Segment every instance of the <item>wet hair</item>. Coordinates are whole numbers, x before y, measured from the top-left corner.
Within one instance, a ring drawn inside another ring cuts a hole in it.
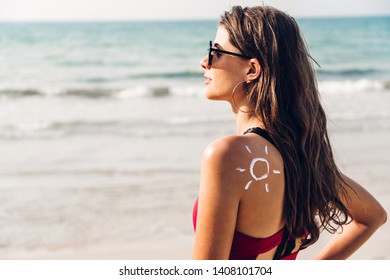
[[[261,67],[261,74],[257,80],[245,85],[244,90],[255,111],[255,115],[259,118],[274,141],[284,161],[285,191],[284,207],[283,211],[287,229],[293,236],[298,237],[308,234],[308,238],[303,241],[301,248],[305,248],[318,240],[320,233],[323,229],[333,233],[341,226],[349,222],[352,216],[341,200],[341,196],[348,200],[346,188],[348,187],[335,163],[327,131],[327,121],[325,113],[321,105],[312,59],[309,54],[297,23],[294,18],[281,11],[269,6],[260,6],[243,8],[235,5],[229,12],[225,12],[221,17],[220,25],[226,29],[229,35],[231,44],[244,54],[257,59]]]

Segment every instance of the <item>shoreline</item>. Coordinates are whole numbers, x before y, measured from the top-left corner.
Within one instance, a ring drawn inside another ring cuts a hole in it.
[[[63,248],[49,249],[11,249],[4,248],[0,250],[1,259],[18,259],[31,260],[35,259],[54,260],[83,260],[87,259],[96,260],[181,260],[190,260],[192,255],[193,235],[191,225],[191,219],[190,206],[185,205],[185,208],[161,212],[149,213],[153,219],[158,220],[160,215],[177,215],[177,219],[172,219],[169,224],[162,224],[160,229],[153,235],[128,241],[124,241],[114,238],[84,245],[75,245]],[[389,169],[390,163],[390,134],[388,130],[381,130],[337,132],[331,130],[330,136],[334,151],[335,158],[342,172],[351,177],[369,191],[383,206],[388,213],[390,212],[390,191],[387,187],[390,177]],[[377,259],[390,259],[390,223],[386,222],[350,259],[368,260]],[[298,260],[308,260],[313,258],[331,236],[324,231],[317,242],[309,248],[302,250],[298,256]],[[168,232],[172,226],[177,227],[178,231]],[[182,182],[188,176],[185,174],[180,177]],[[184,210],[189,213],[177,213]],[[191,181],[197,180],[193,176]]]

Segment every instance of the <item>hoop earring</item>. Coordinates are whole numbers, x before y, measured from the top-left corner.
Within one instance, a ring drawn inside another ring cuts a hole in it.
[[[235,108],[239,111],[243,113],[250,113],[250,111],[244,111],[240,109],[237,105],[234,100],[234,96],[236,88],[241,84],[246,82],[246,80],[242,80],[244,81],[241,81],[235,85],[234,89],[233,87],[232,96],[232,102]]]

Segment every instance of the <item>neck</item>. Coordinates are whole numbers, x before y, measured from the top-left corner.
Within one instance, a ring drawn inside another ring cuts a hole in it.
[[[238,135],[243,135],[244,132],[250,128],[255,127],[257,127],[264,128],[264,127],[261,121],[252,113],[245,113],[237,110],[233,110],[233,114],[236,122],[237,132]]]

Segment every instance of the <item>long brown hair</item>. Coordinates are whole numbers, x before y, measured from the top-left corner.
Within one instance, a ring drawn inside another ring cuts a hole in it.
[[[320,232],[324,229],[334,233],[338,227],[346,224],[351,216],[348,210],[339,198],[343,196],[347,199],[346,185],[335,163],[327,131],[327,121],[325,113],[321,105],[312,61],[296,21],[290,16],[272,7],[263,6],[244,8],[235,5],[230,12],[226,12],[222,15],[220,24],[225,27],[229,34],[231,43],[244,54],[258,59],[262,69],[258,80],[245,86],[245,90],[251,103],[255,109],[255,114],[262,122],[274,141],[284,160],[285,174],[285,191],[284,214],[287,229],[293,236],[298,237],[309,233],[308,238],[303,242],[302,247],[307,247],[318,240]]]

